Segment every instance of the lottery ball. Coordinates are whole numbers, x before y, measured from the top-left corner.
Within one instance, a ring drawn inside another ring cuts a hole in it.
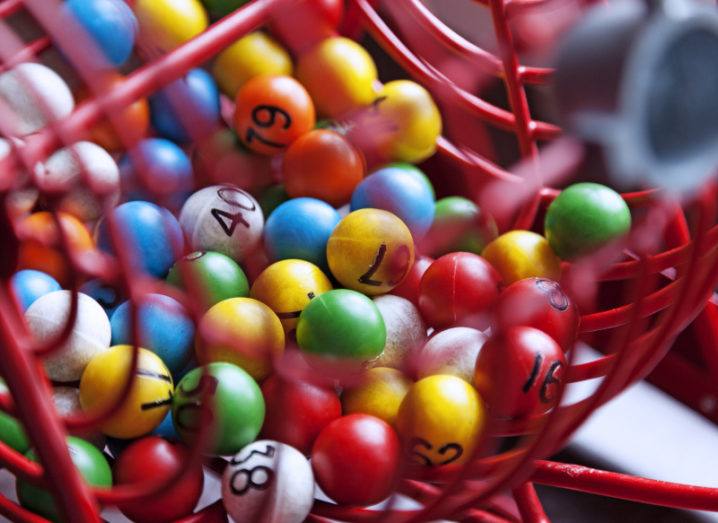
[[[374,87],[377,77],[377,70],[373,60],[369,54],[362,46],[350,39],[342,37],[329,37],[300,56],[298,60],[296,74],[300,82],[306,87],[316,104],[318,112],[322,115],[334,118],[341,116],[351,110],[370,104],[376,97]]]
[[[0,412],[0,441],[16,451],[22,454],[26,453],[30,447],[30,442],[20,421],[16,418],[4,412]]]
[[[359,291],[369,295],[385,294],[401,282],[408,272],[414,260],[414,245],[411,233],[404,223],[392,213],[377,209],[361,209],[351,213],[341,220],[334,230],[327,244],[327,257],[329,268],[338,281],[347,288]]]
[[[197,68],[189,71],[186,76],[168,85],[149,99],[152,124],[159,134],[178,143],[186,143],[194,139],[201,139],[214,129],[219,122],[220,114],[220,103],[219,90],[212,76],[203,69]]]
[[[0,75],[0,100],[4,106],[4,130],[11,136],[25,136],[38,131],[45,127],[48,123],[59,120],[67,116],[73,111],[75,104],[71,91],[63,79],[51,69],[41,64],[30,62],[26,62],[18,65]]]
[[[187,255],[176,262],[170,271],[167,279],[169,283],[189,292],[191,296],[202,300],[202,304],[207,308],[229,298],[249,296],[249,285],[247,277],[241,267],[231,258],[221,253],[208,251],[197,251]]]
[[[259,154],[273,155],[281,152],[300,136],[312,130],[315,123],[315,112],[312,100],[304,87],[290,76],[268,75],[261,75],[246,82],[237,93],[236,102],[237,108],[234,117],[234,126],[241,141],[249,149]]]
[[[200,337],[197,341],[196,350],[198,361],[202,364],[219,361],[232,363],[242,368],[256,380],[262,380],[271,372],[274,360],[283,355],[285,340],[284,332],[278,316],[265,304],[255,299],[242,297],[227,299],[211,307],[202,318],[198,326]]]
[[[354,189],[364,176],[365,165],[362,155],[344,136],[332,130],[317,129],[300,137],[287,149],[282,164],[285,188],[290,197],[311,197],[323,200],[334,206],[341,206],[348,202]]]
[[[211,435],[209,445],[205,452],[212,454],[226,455],[235,453],[255,439],[260,431],[265,416],[265,406],[261,391],[254,379],[238,366],[224,362],[216,362],[195,369],[186,374],[179,383],[173,401],[172,410],[175,427],[183,441],[191,445],[195,440],[199,430],[209,430]],[[209,406],[212,422],[208,425],[202,424],[203,394],[208,394],[211,402]]]
[[[52,277],[40,271],[28,269],[19,271],[14,274],[11,279],[11,287],[23,311],[27,310],[28,307],[39,298],[51,292],[61,290],[60,284]]]
[[[229,461],[222,478],[222,500],[227,513],[236,521],[302,523],[308,515],[314,503],[314,478],[311,465],[301,453],[291,446],[275,441],[265,439],[252,443],[244,448]]]
[[[140,39],[145,45],[151,46],[158,51],[165,53],[170,51],[201,33],[208,27],[208,19],[205,11],[199,0],[135,0],[133,9],[139,23]]]
[[[369,363],[374,367],[388,367],[398,369],[404,369],[411,354],[423,345],[426,339],[426,327],[417,308],[409,301],[401,297],[390,295],[384,295],[373,299],[381,314],[385,324],[387,334],[384,349],[378,357]]]
[[[179,222],[193,250],[221,252],[239,262],[256,248],[262,237],[264,218],[258,203],[249,193],[235,186],[229,185],[216,185],[201,189],[188,198],[180,211]]]
[[[546,412],[555,405],[560,384],[566,370],[566,362],[562,349],[550,336],[539,330],[532,327],[510,327],[505,331],[498,333],[485,343],[477,360],[474,381],[476,388],[486,401],[489,409],[495,417],[523,419]]]
[[[95,487],[112,487],[112,471],[103,453],[91,444],[77,437],[68,436],[66,440],[72,462],[88,486]],[[54,498],[50,491],[23,480],[18,480],[16,487],[17,498],[22,506],[36,514],[52,521],[63,521],[55,505]],[[35,451],[29,451],[25,456],[32,461],[38,461]]]
[[[405,278],[396,286],[392,289],[391,294],[405,298],[417,306],[420,292],[420,285],[421,279],[428,268],[435,260],[430,257],[423,255],[417,255]]]
[[[61,239],[53,214],[44,210],[30,215],[22,221],[21,226],[28,233],[32,234],[33,239],[26,240],[21,243],[18,255],[18,269],[32,269],[42,271],[56,279],[62,285],[69,284],[70,270],[69,262],[60,251]],[[92,238],[86,227],[74,216],[59,211],[57,215],[69,248],[73,253],[78,254],[92,250],[94,246]]]
[[[69,13],[96,43],[108,64],[96,64],[112,67],[118,67],[124,64],[131,55],[138,29],[137,20],[129,6],[122,0],[69,0],[64,4]]]
[[[590,253],[626,234],[630,230],[631,222],[630,210],[620,194],[608,187],[594,183],[579,183],[570,186],[563,190],[547,209],[544,226],[545,234],[551,247],[560,258],[570,260]]]
[[[374,416],[391,425],[395,424],[399,408],[412,383],[402,372],[396,369],[384,367],[376,367],[366,371],[361,383],[357,385],[344,390],[341,397],[344,414],[364,413]]]
[[[333,387],[296,379],[288,379],[274,373],[264,381],[261,387],[267,410],[260,437],[276,440],[291,446],[308,455],[316,438],[323,428],[342,414],[342,408],[338,395]]]
[[[257,278],[254,282],[251,289],[251,296],[270,307],[280,320],[286,334],[296,328],[299,316],[312,299],[332,289],[332,284],[322,271],[316,266],[306,261],[294,259],[287,259],[275,263],[266,268]]]
[[[469,383],[473,382],[474,371],[477,358],[487,337],[479,330],[466,327],[455,327],[434,334],[421,349],[417,351],[415,361],[411,362],[419,379],[438,374],[454,375],[463,379]]]
[[[121,293],[111,285],[108,284],[99,279],[92,279],[83,284],[79,290],[93,299],[104,309],[109,318],[123,300]]]
[[[561,272],[560,261],[544,237],[531,231],[519,230],[514,230],[500,236],[488,244],[481,254],[501,275],[506,285],[525,278],[534,277],[558,280]]]
[[[327,357],[348,358],[365,361],[375,358],[380,354],[386,344],[386,327],[378,307],[367,297],[357,292],[345,289],[338,289],[326,292],[312,299],[302,312],[297,325],[297,342],[302,350]]]
[[[111,331],[109,320],[101,306],[86,294],[78,293],[77,315],[69,337],[57,351],[44,359],[45,371],[51,380],[62,382],[76,381],[80,378],[87,365],[95,356],[106,352],[110,345]],[[41,343],[54,339],[62,333],[70,314],[72,296],[70,291],[58,290],[39,297],[25,312],[25,318],[30,332],[37,341]]]
[[[328,496],[339,504],[362,505],[371,505],[383,500],[391,494],[397,476],[401,455],[401,444],[397,435],[390,425],[378,418],[365,414],[350,414],[334,421],[324,428],[315,442],[312,450],[311,461],[317,483]]]
[[[72,386],[54,386],[52,392],[52,396],[53,404],[57,413],[61,417],[65,417],[81,413],[82,409],[79,397],[79,388]],[[93,427],[71,430],[71,435],[79,437],[92,444],[100,450],[104,449],[106,442],[106,437]]]
[[[274,184],[269,187],[259,195],[258,200],[264,214],[267,219],[278,206],[287,201],[289,197],[284,186],[280,184]]]
[[[316,1],[296,4],[290,9],[273,11],[269,27],[270,31],[296,53],[300,55],[321,41],[325,38],[336,35],[338,26],[341,22],[344,10],[344,0],[317,0]]]
[[[480,396],[472,386],[461,378],[451,375],[434,375],[422,379],[413,384],[403,401],[400,407],[397,419],[397,428],[406,445],[406,451],[414,463],[430,467],[451,464],[463,464],[471,458],[485,424],[485,410]]]
[[[139,335],[138,344],[158,355],[173,375],[182,370],[189,360],[192,352],[195,331],[194,326],[187,310],[177,301],[171,297],[158,294],[147,294],[138,305],[137,317],[139,324]],[[126,301],[117,308],[111,317],[112,339],[112,345],[133,344],[131,306],[130,302]]]
[[[430,242],[429,251],[432,256],[438,257],[448,253],[461,251],[480,254],[488,242],[498,236],[498,232],[496,224],[492,218],[484,215],[476,204],[467,198],[456,196],[449,196],[436,201],[434,212],[434,219],[428,237]]]
[[[137,437],[148,433],[159,425],[169,410],[174,389],[173,382],[170,372],[159,357],[147,349],[139,348],[138,360],[133,383],[128,394],[121,401],[121,407],[100,425],[102,432],[108,436],[125,439]],[[118,400],[125,382],[129,379],[134,348],[129,345],[116,345],[109,350],[95,356],[86,367],[80,380],[80,400],[83,410],[101,412],[113,406]]]
[[[113,217],[120,233],[121,247],[128,248],[131,262],[136,269],[158,278],[164,278],[175,261],[178,253],[182,251],[183,239],[179,223],[169,211],[152,203],[143,201],[132,201],[120,205],[112,210]],[[98,229],[98,246],[107,253],[114,254],[118,246],[113,243],[110,237],[107,221],[102,220]]]
[[[416,167],[408,164],[392,164],[376,171],[364,179],[355,189],[351,199],[351,210],[366,208],[382,209],[391,212],[397,216],[405,223],[412,233],[415,239],[421,239],[431,225],[434,217],[435,195],[431,184],[423,172]]]
[[[320,200],[312,198],[296,198],[279,205],[267,220],[264,230],[264,246],[270,260],[275,261],[293,258],[308,261],[320,267],[326,267],[326,248],[328,240],[340,219],[338,212],[330,205]]]
[[[425,272],[420,283],[419,308],[427,324],[438,329],[458,325],[483,326],[489,322],[484,317],[498,297],[501,283],[501,275],[484,259],[476,254],[459,252],[445,255],[436,260]]]
[[[134,442],[121,452],[113,467],[115,485],[134,485],[153,480],[157,482],[167,482],[182,470],[190,456],[190,451],[183,445],[169,442],[157,436],[147,436]],[[168,489],[163,490],[161,494],[137,501],[124,502],[117,505],[123,514],[136,523],[170,522],[192,513],[201,495],[204,484],[204,476],[201,466],[197,466],[178,481],[174,481]]]
[[[263,75],[277,75],[290,76],[293,70],[291,58],[285,49],[266,33],[258,31],[247,34],[218,54],[212,69],[212,73],[223,93],[234,100],[240,88],[252,78]]]

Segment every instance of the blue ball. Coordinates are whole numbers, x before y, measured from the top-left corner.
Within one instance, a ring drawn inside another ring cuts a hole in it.
[[[373,208],[385,210],[391,212],[397,216],[407,225],[415,239],[420,239],[428,230],[433,222],[435,203],[435,195],[432,185],[421,170],[411,164],[396,163],[384,167],[376,171],[361,181],[355,189],[351,201],[351,211],[366,208]]]
[[[88,281],[80,287],[79,291],[89,296],[99,303],[108,315],[109,318],[116,309],[122,302],[122,297],[118,291],[112,286],[99,279],[94,279]]]
[[[328,239],[340,219],[338,212],[329,204],[320,200],[312,198],[295,198],[287,201],[278,206],[271,214],[267,220],[264,231],[264,243],[267,254],[271,261],[276,261],[284,259],[301,259],[311,262],[320,267],[327,268],[326,247]]]
[[[125,63],[131,54],[138,30],[138,23],[130,7],[122,0],[68,0],[66,4],[68,11],[83,27],[96,42],[111,65],[118,67]]]
[[[165,278],[169,270],[178,258],[175,254],[183,252],[183,238],[180,226],[176,219],[169,211],[150,202],[138,201],[131,201],[123,204],[113,209],[113,215],[121,233],[121,238],[131,249],[129,256],[132,262],[133,269],[144,272],[157,278]],[[98,236],[98,244],[99,248],[111,254],[116,252],[111,244],[109,232],[106,220],[102,220],[99,227]]]
[[[153,430],[151,434],[157,436],[161,437],[167,440],[173,442],[177,442],[181,440],[175,428],[172,418],[172,411],[170,410],[165,417],[161,423]]]
[[[168,296],[157,294],[148,294],[139,306],[138,310],[139,332],[139,345],[156,353],[167,366],[170,371],[174,374],[182,370],[189,360],[192,353],[195,332],[194,325],[186,309],[176,300]],[[130,301],[126,301],[117,308],[110,319],[112,334],[112,345],[127,344],[132,344],[131,317]]]
[[[11,286],[24,312],[35,300],[53,291],[62,290],[60,285],[53,277],[43,272],[29,269],[19,271],[12,276],[11,281]]]
[[[192,137],[201,138],[215,129],[220,117],[220,94],[217,86],[212,76],[203,69],[192,69],[185,77],[170,84],[154,95],[150,99],[151,121],[153,126],[159,134],[176,142],[185,143],[191,141]],[[180,114],[187,119],[183,124],[178,115]]]

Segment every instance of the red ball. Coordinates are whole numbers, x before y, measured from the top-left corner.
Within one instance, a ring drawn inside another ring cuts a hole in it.
[[[275,374],[264,381],[261,387],[265,399],[266,413],[260,437],[285,443],[294,447],[305,454],[309,454],[315,440],[324,427],[341,416],[341,403],[335,389],[303,381],[286,380]]]
[[[546,412],[556,404],[558,388],[564,375],[566,362],[562,349],[549,335],[535,328],[520,326],[510,328],[494,336],[484,344],[477,359],[474,380],[475,387],[487,404],[489,410],[493,416],[500,418],[523,419]]]
[[[326,38],[335,35],[344,13],[344,0],[315,0],[311,2],[299,2],[291,9],[274,10],[273,18],[270,22],[270,30],[283,44],[297,54],[304,52]]]
[[[501,280],[500,274],[481,256],[465,252],[457,252],[442,256],[429,266],[421,279],[419,295],[419,308],[427,324],[438,329],[462,325],[482,329],[488,325],[487,312],[499,296]]]
[[[494,323],[497,330],[505,330],[513,326],[528,326],[536,328],[544,332],[550,336],[566,351],[572,347],[577,337],[580,320],[580,315],[578,309],[572,301],[562,290],[558,283],[552,280],[537,278],[527,278],[516,282],[504,289],[496,303],[494,310]]]
[[[155,436],[148,436],[134,442],[121,453],[114,466],[114,477],[117,484],[141,483],[149,480],[162,481],[172,478],[182,467],[189,457],[190,451],[180,444],[174,444]],[[200,466],[178,482],[174,482],[170,488],[161,495],[138,501],[119,504],[118,507],[126,517],[138,523],[149,522],[169,522],[192,513],[202,493],[204,481],[204,474]]]
[[[388,497],[391,493],[397,477],[401,451],[400,440],[392,427],[381,419],[365,414],[352,414],[335,420],[322,430],[313,447],[311,458],[314,473],[318,484],[329,497],[340,504],[363,505],[374,504]]]
[[[391,294],[399,296],[411,301],[414,305],[418,305],[421,279],[428,268],[435,260],[430,257],[422,255],[415,258],[414,263],[401,283],[391,290]]]

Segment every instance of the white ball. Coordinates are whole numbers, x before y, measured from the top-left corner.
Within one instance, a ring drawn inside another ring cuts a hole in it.
[[[259,440],[245,447],[233,457],[224,472],[222,483],[222,495],[224,506],[231,517],[238,522],[303,523],[313,506],[315,485],[312,469],[308,460],[296,449],[288,445],[271,440]]]
[[[24,136],[38,131],[44,127],[50,122],[61,119],[69,115],[74,110],[74,100],[70,89],[61,77],[51,69],[43,65],[29,62],[20,64],[10,70],[0,75],[0,114],[4,120],[10,134],[17,136]]]
[[[79,398],[79,389],[74,387],[60,386],[53,388],[53,400],[55,408],[59,415],[66,416],[78,413],[82,411]],[[84,430],[71,432],[71,434],[82,438],[88,441],[97,447],[103,450],[105,443],[105,438],[102,434],[91,429],[84,429]]]
[[[264,221],[262,210],[258,203],[250,194],[235,186],[229,185],[216,185],[199,190],[190,196],[182,207],[179,219],[180,224],[189,241],[193,250],[222,252],[240,262],[256,248],[262,236]]]
[[[387,334],[385,346],[382,354],[370,362],[371,367],[389,367],[399,369],[404,369],[409,361],[410,354],[420,349],[425,342],[427,329],[418,310],[410,301],[398,296],[390,295],[383,295],[373,299],[384,320]]]
[[[44,360],[45,369],[50,379],[61,382],[67,382],[79,380],[86,366],[93,356],[108,349],[111,341],[111,329],[109,320],[104,310],[95,300],[84,294],[78,292],[78,309],[75,323],[68,339],[59,349]],[[71,303],[71,291],[61,290],[49,293],[37,299],[25,312],[25,318],[31,333],[38,342],[45,342],[59,336],[63,330],[70,313]]]
[[[466,327],[456,327],[439,332],[429,339],[418,353],[415,362],[415,373],[418,379],[437,374],[449,374],[454,375],[472,383],[473,379],[476,361],[480,351],[487,338],[485,334],[478,330]]]

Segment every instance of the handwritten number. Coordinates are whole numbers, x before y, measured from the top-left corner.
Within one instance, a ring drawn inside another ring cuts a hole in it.
[[[545,379],[540,390],[540,398],[543,403],[550,403],[554,398],[553,394],[549,395],[549,385],[560,383],[560,378],[556,378],[556,372],[563,366],[562,362],[558,361],[554,361],[549,368]]]
[[[410,455],[418,459],[426,466],[442,466],[453,462],[459,459],[463,454],[463,448],[457,443],[447,443],[438,449],[438,454],[447,457],[443,460],[436,463],[431,460],[428,456],[423,453],[421,447],[422,447],[428,451],[430,451],[434,448],[432,444],[423,438],[413,438],[411,447],[410,448]]]
[[[251,143],[255,139],[260,142],[270,147],[279,148],[283,148],[284,144],[277,142],[275,142],[263,137],[259,134],[251,127],[249,127],[246,132],[245,139],[247,143]]]
[[[231,464],[236,465],[242,464],[246,462],[254,456],[257,455],[263,456],[269,458],[273,458],[277,449],[274,446],[267,444],[264,451],[253,449],[250,451],[249,455],[242,459],[241,460],[237,459],[237,456],[233,457],[230,462]]]
[[[533,385],[538,375],[543,358],[542,354],[536,354],[532,370],[528,379],[522,388],[523,392],[527,393]]]
[[[266,490],[270,485],[274,476],[274,471],[266,466],[260,465],[251,469],[240,469],[234,472],[230,479],[230,488],[233,494],[240,496],[244,495],[249,489]],[[261,481],[255,481],[256,474],[260,472],[264,473]],[[245,481],[240,481],[241,477]]]
[[[370,279],[375,274],[383,260],[386,254],[387,248],[386,244],[381,244],[378,250],[374,260],[367,272],[360,276],[358,280],[360,283],[373,286],[379,286],[383,283],[381,281]]]
[[[276,122],[277,115],[281,115],[284,121],[281,128],[286,129],[290,127],[292,122],[290,114],[287,111],[275,106],[261,104],[254,107],[251,113],[252,119],[257,126],[264,128],[268,128],[274,126]]]

